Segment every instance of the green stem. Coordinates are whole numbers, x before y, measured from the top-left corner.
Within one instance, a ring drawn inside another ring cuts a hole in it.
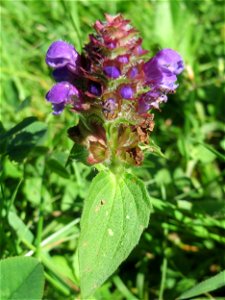
[[[10,199],[9,204],[8,202],[7,212],[7,216],[9,212],[14,203],[19,189],[24,179],[23,177],[22,177],[16,187],[11,198]]]
[[[44,161],[43,167],[44,166],[42,174],[41,190],[40,192],[41,194],[39,210],[39,217],[37,227],[36,247],[36,251],[35,256],[39,258],[40,257],[42,236],[43,229],[44,217],[44,206],[43,189],[43,183],[45,175],[45,168],[46,162]]]
[[[51,284],[65,295],[68,296],[70,293],[66,287],[65,287],[61,284],[59,284],[57,280],[56,280],[46,272],[44,272],[45,277],[48,282],[51,283]]]
[[[36,247],[36,257],[40,257],[41,247],[42,236],[43,226],[44,219],[43,212],[43,200],[41,196],[41,202],[39,212],[39,217],[37,229]]]
[[[124,167],[121,161],[117,159],[118,140],[118,124],[111,122],[109,122],[104,125],[106,132],[107,137],[107,141],[109,141],[108,146],[110,148],[111,154],[111,159],[110,163],[109,168],[114,174],[123,173]]]
[[[160,285],[159,298],[159,300],[163,300],[163,295],[165,288],[166,278],[167,268],[168,262],[166,252],[167,241],[166,238],[168,235],[168,231],[166,228],[164,231],[164,237],[165,239],[163,244],[164,252],[164,256],[162,264],[162,271],[161,271],[162,273]]]
[[[6,236],[5,225],[6,223],[4,219],[6,218],[6,215],[4,207],[6,200],[5,202],[5,197],[4,188],[2,184],[0,184],[1,194],[2,197],[0,203],[0,221],[1,219],[0,226],[0,247],[2,254],[0,256],[1,258],[3,254],[5,249],[6,241],[7,237]]]
[[[36,251],[36,247],[28,242],[24,239],[23,238],[22,242],[27,248],[31,250],[32,251],[27,252],[24,256],[30,256]]]
[[[160,286],[159,296],[159,300],[163,300],[163,295],[165,287],[166,279],[167,266],[168,262],[166,256],[164,256],[162,266],[162,274]]]
[[[75,174],[78,186],[81,187],[82,187],[82,179],[81,178],[79,169],[77,165],[77,162],[74,161],[72,164],[74,169]]]

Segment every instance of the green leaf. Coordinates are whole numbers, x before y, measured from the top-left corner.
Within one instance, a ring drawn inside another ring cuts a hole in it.
[[[10,211],[8,215],[8,221],[10,225],[15,231],[18,237],[22,240],[24,240],[31,244],[32,244],[34,238],[32,233],[24,223],[19,217],[17,214],[11,211]]]
[[[57,152],[56,152],[49,157],[47,161],[47,165],[50,169],[50,170],[54,172],[60,176],[65,178],[69,178],[69,173],[65,166],[66,162],[66,155],[63,154],[65,153]]]
[[[40,141],[43,137],[45,134],[47,130],[46,124],[42,122],[34,122],[30,124],[28,119],[25,123],[21,125],[22,121],[19,125],[18,123],[17,131],[22,128],[23,129],[22,125],[27,127],[23,131],[19,131],[8,143],[6,151],[9,156],[10,159],[19,162],[28,157],[30,153]],[[30,122],[32,121],[31,119]]]
[[[31,96],[27,97],[21,102],[16,110],[16,112],[18,112],[24,109],[25,108],[29,107],[31,104],[31,97],[29,97]]]
[[[150,199],[143,183],[133,175],[127,173],[116,175],[110,172],[102,171],[96,176],[91,185],[88,196],[85,203],[81,223],[81,234],[78,249],[80,272],[81,291],[84,298],[88,297],[116,270],[123,260],[125,260],[139,240],[144,228],[148,226],[151,207]]]
[[[218,158],[224,161],[225,161],[225,155],[221,153],[215,149],[210,146],[206,144],[202,144],[203,148],[204,147],[214,155]]]
[[[36,205],[36,206],[40,204],[41,198],[41,193],[40,193],[42,185],[42,178],[38,177],[34,177],[32,178],[27,178],[25,181],[25,183],[23,189],[24,193],[26,196],[27,200],[31,202],[32,204]]]
[[[6,132],[0,135],[0,139],[2,140],[11,136],[25,128],[34,122],[38,120],[37,119],[36,117],[28,117],[26,118],[22,121]]]
[[[189,299],[196,296],[215,290],[221,287],[225,286],[225,271],[223,271],[218,274],[198,284],[189,290],[181,294],[181,296],[177,299]]]
[[[44,286],[44,273],[43,268],[41,264],[37,259],[29,257],[11,257],[13,258],[8,258],[0,262],[0,287],[1,300],[22,300],[37,300],[42,298]]]
[[[216,159],[216,155],[204,145],[199,144],[201,145],[196,146],[192,151],[191,155],[193,158],[194,159],[201,161],[203,163],[209,163]]]

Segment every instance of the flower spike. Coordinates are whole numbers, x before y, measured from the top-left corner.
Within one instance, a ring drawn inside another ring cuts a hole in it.
[[[88,162],[92,164],[102,162],[110,166],[118,163],[140,165],[145,157],[142,149],[148,148],[149,138],[154,126],[152,110],[160,108],[161,103],[167,102],[168,94],[175,92],[178,86],[177,77],[184,69],[184,64],[180,55],[175,51],[169,48],[160,50],[156,55],[149,59],[147,57],[148,51],[142,48],[142,41],[137,30],[131,26],[130,21],[119,15],[113,16],[106,14],[104,22],[98,21],[93,25],[95,32],[89,36],[89,42],[85,45],[82,53],[78,54],[73,46],[63,41],[56,41],[49,48],[46,55],[46,63],[53,69],[53,76],[58,83],[47,93],[46,99],[53,104],[53,114],[60,114],[68,103],[74,112],[82,113],[82,121],[74,128],[69,131],[69,135],[76,143],[80,143],[88,149],[89,153]],[[79,139],[73,138],[79,131]],[[88,131],[83,129],[88,127]]]

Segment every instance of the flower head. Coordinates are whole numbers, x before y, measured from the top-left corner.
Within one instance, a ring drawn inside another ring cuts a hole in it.
[[[58,83],[47,93],[46,98],[53,106],[53,114],[60,114],[68,103],[73,111],[81,113],[83,117],[73,133],[73,141],[80,143],[84,143],[90,154],[88,160],[91,163],[103,162],[111,164],[114,159],[127,163],[140,164],[144,156],[141,148],[142,144],[148,145],[150,134],[154,126],[152,110],[159,109],[161,103],[167,101],[168,94],[174,93],[178,86],[177,81],[177,75],[183,71],[184,65],[181,56],[175,51],[171,49],[163,49],[150,59],[146,59],[148,52],[142,46],[142,40],[138,35],[138,31],[130,25],[130,21],[125,19],[120,15],[112,16],[106,15],[106,22],[97,21],[94,25],[95,33],[89,36],[89,41],[85,46],[83,52],[79,55],[73,46],[63,41],[56,41],[49,48],[46,55],[46,63],[53,69],[53,76]],[[79,132],[80,139],[74,139],[74,135]]]

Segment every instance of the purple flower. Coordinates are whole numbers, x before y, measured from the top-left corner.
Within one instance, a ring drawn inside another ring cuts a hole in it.
[[[51,67],[55,69],[57,68],[61,68],[67,66],[70,70],[75,71],[77,70],[77,65],[78,67],[80,57],[79,55],[73,46],[63,41],[57,41],[53,43],[52,43],[47,52],[46,57],[46,63]]]
[[[117,67],[113,66],[105,66],[103,70],[106,75],[110,78],[114,78],[114,79],[118,78],[121,74],[120,70]]]
[[[131,99],[133,96],[133,89],[128,85],[124,85],[124,87],[123,85],[121,89],[120,87],[120,94],[122,98],[127,99]]]
[[[164,89],[169,91],[171,90],[175,90],[177,86],[175,83],[177,79],[176,75],[182,72],[184,68],[182,59],[179,54],[175,51],[171,49],[164,49],[160,51],[151,59],[144,65],[144,70],[146,77],[147,81],[153,86],[161,86],[163,90]]]
[[[52,87],[52,89],[47,93],[46,97],[47,101],[51,102],[53,105],[53,114],[60,114],[63,110],[66,104],[73,101],[73,97],[78,97],[79,94],[77,89],[73,85],[68,82],[61,82],[56,84]]]

